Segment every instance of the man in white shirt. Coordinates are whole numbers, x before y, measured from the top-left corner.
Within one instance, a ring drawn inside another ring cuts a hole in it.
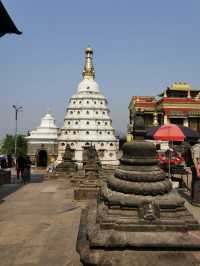
[[[195,164],[191,167],[192,171],[192,189],[191,193],[192,203],[194,206],[200,207],[200,139],[199,139],[197,144],[196,144],[191,148],[193,163]]]

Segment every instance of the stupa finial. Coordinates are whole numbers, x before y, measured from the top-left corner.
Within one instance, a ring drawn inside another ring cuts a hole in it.
[[[52,114],[51,109],[49,105],[47,109],[47,114],[51,114],[51,112]]]
[[[85,62],[84,69],[82,74],[84,78],[89,79],[94,79],[95,75],[95,71],[93,65],[93,50],[89,45],[85,50]]]

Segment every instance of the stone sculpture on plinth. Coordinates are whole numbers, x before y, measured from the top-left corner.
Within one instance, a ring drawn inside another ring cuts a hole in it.
[[[83,166],[85,174],[85,177],[89,179],[97,179],[99,177],[99,173],[101,166],[101,164],[97,154],[97,152],[94,146],[92,145],[88,146],[87,146],[85,150],[85,157],[83,161]]]
[[[120,161],[120,165],[113,176],[107,176],[107,182],[102,186],[100,197],[97,201],[92,202],[90,206],[82,211],[80,225],[77,242],[77,249],[80,255],[80,259],[84,266],[125,266],[147,266],[157,265],[162,266],[174,265],[178,266],[193,265],[200,265],[198,258],[194,252],[200,250],[200,226],[196,220],[184,206],[184,200],[172,188],[172,184],[165,174],[160,168],[156,159],[156,150],[154,144],[140,140],[135,140],[134,142],[124,144],[123,149],[123,155]],[[141,127],[139,137],[141,138]],[[137,134],[137,127],[135,131]]]
[[[72,151],[69,144],[67,144],[65,148],[65,151],[62,160],[62,162],[56,166],[55,172],[52,174],[56,175],[54,174],[61,176],[72,177],[74,173],[76,173],[77,170],[77,166],[75,162],[74,162],[72,158],[73,156]]]
[[[100,182],[101,182],[99,177],[101,168],[101,164],[97,154],[97,152],[94,146],[90,145],[85,147],[83,155],[83,164],[84,174],[83,178],[79,179],[78,185],[77,186],[74,191],[74,198],[77,200],[82,200],[93,199],[97,197],[98,196],[101,184]]]

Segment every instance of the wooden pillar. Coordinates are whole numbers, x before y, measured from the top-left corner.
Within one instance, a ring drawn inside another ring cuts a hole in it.
[[[167,115],[165,113],[164,118],[164,125],[168,124],[169,123]]]
[[[187,127],[189,127],[189,123],[188,118],[184,118],[183,125]]]

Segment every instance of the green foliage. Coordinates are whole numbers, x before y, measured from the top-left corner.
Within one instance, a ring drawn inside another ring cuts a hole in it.
[[[5,138],[3,140],[1,144],[0,153],[3,154],[13,154],[14,156],[15,150],[15,136],[7,134]],[[26,140],[24,135],[17,135],[17,154],[26,155],[27,153],[27,140]]]
[[[3,140],[1,146],[1,154],[14,154],[15,138],[11,135],[7,134],[5,138]]]
[[[22,155],[26,155],[27,153],[27,140],[26,140],[24,135],[18,135],[17,138],[17,153]]]

